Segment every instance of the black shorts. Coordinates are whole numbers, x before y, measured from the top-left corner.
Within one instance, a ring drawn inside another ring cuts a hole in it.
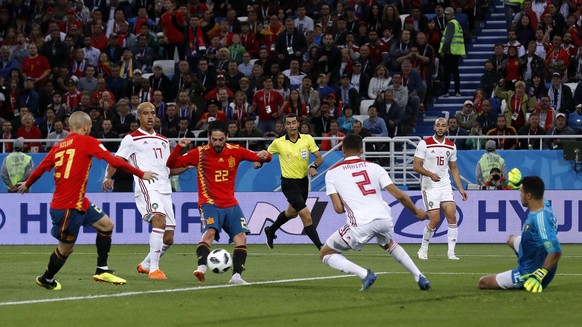
[[[281,189],[290,205],[298,212],[306,207],[306,201],[308,196],[309,182],[307,177],[300,179],[292,179],[281,177]]]

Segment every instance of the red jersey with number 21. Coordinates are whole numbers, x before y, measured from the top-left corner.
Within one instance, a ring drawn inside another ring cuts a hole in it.
[[[92,164],[92,157],[105,160],[113,166],[117,168],[121,168],[133,174],[143,177],[143,172],[127,163],[123,160],[115,157],[105,148],[101,142],[90,136],[86,136],[76,133],[72,133],[54,146],[41,163],[33,172],[26,182],[26,184],[29,188],[43,173],[54,169],[55,190],[50,207],[57,210],[66,209],[75,209],[81,211],[85,211],[89,208],[90,202],[85,196],[87,183],[90,169]]]

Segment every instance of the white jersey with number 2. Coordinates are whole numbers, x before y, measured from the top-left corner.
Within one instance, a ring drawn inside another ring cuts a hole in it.
[[[354,226],[362,226],[376,219],[392,219],[390,206],[383,200],[382,193],[382,189],[393,183],[385,169],[374,163],[368,162],[356,156],[352,156],[337,164],[328,171],[325,178],[326,186],[326,195],[338,193],[341,198],[346,212],[347,220],[347,224]]]
[[[457,162],[457,151],[455,143],[447,139],[440,143],[432,136],[420,141],[416,149],[415,156],[416,157],[423,159],[423,167],[427,170],[436,174],[440,177],[440,181],[436,182],[432,181],[430,177],[426,176],[421,176],[421,186],[422,190],[426,190],[451,186],[449,171],[449,162]]]

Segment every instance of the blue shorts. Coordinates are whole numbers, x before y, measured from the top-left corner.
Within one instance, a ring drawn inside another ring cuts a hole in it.
[[[247,227],[246,220],[242,211],[239,205],[237,205],[225,208],[220,208],[210,204],[203,204],[200,210],[201,214],[202,233],[211,228],[216,229],[215,240],[219,242],[219,233],[223,230],[228,234],[231,240],[238,234],[241,233],[249,234],[251,232]]]
[[[106,215],[97,205],[92,204],[86,212],[82,212],[74,209],[65,209],[59,210],[50,208],[50,210],[53,226],[51,230],[51,235],[63,243],[75,243],[81,226],[90,226]]]

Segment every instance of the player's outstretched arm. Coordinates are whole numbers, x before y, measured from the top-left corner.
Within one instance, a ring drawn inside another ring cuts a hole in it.
[[[385,187],[386,190],[399,201],[402,205],[413,213],[418,219],[422,221],[422,220],[426,219],[427,215],[425,210],[416,207],[408,195],[399,189],[393,184],[390,184]]]

